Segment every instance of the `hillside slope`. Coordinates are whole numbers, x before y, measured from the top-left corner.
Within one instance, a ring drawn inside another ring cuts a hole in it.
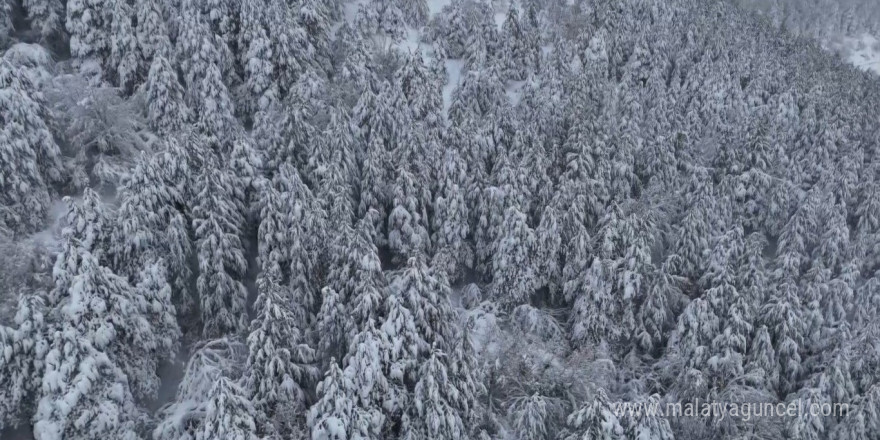
[[[0,266],[0,355],[0,437],[32,435],[38,440],[133,439],[714,439],[872,439],[880,436],[880,125],[876,112],[880,81],[827,52],[813,39],[797,38],[726,0],[482,1],[367,0],[123,1],[26,0],[0,10],[0,248],[16,263]],[[687,416],[620,411],[621,403],[661,406],[696,401],[735,404],[837,404],[837,413],[749,417],[738,414]]]

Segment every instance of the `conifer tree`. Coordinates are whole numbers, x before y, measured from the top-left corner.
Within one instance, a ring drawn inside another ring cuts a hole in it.
[[[435,348],[431,352],[430,356],[423,362],[418,374],[419,379],[414,388],[413,401],[407,415],[403,417],[402,438],[414,438],[458,439],[467,437],[467,430],[461,415],[455,409],[455,402],[460,392],[457,388],[455,383],[450,377],[446,366],[442,359],[446,355]]]
[[[534,231],[527,224],[525,216],[515,207],[509,207],[504,214],[504,221],[499,235],[494,246],[494,255],[492,260],[493,286],[496,295],[501,302],[512,306],[527,303],[534,290],[538,287],[534,257],[536,244]]]
[[[141,55],[146,63],[152,63],[157,56],[168,57],[172,55],[171,50],[171,44],[168,31],[165,20],[165,5],[162,1],[156,0],[138,0],[135,4],[135,13],[137,25],[136,29],[137,45]]]
[[[199,179],[202,183],[193,211],[193,226],[200,265],[197,284],[201,312],[205,335],[217,337],[244,331],[247,326],[246,306],[247,292],[240,280],[248,267],[241,239],[241,229],[243,222],[243,208],[234,201],[233,183],[227,171],[211,167]]]
[[[252,417],[240,388],[230,380],[238,377],[239,373],[238,369],[247,351],[243,345],[235,341],[225,338],[200,342],[193,348],[193,352],[187,364],[174,401],[159,410],[157,416],[159,420],[151,435],[154,440],[187,439],[195,439],[198,435],[211,437],[212,431],[222,426],[225,422],[216,418],[225,414],[232,416],[225,421],[232,422],[232,426],[227,425],[222,428],[241,429],[243,426],[246,433],[251,432],[248,428],[248,419]],[[209,401],[213,403],[211,427],[205,427]],[[243,413],[235,410],[230,414],[224,404],[247,410]],[[221,379],[228,383],[218,387]]]
[[[150,67],[145,86],[148,104],[148,110],[147,114],[150,127],[162,135],[178,133],[191,121],[191,112],[184,99],[184,90],[178,81],[176,71],[162,53],[157,50]]]
[[[571,440],[591,438],[614,440],[625,438],[623,428],[618,419],[611,410],[605,390],[599,389],[592,400],[568,416],[567,421],[570,433],[565,438]]]
[[[195,440],[208,440],[218,438],[225,438],[247,440],[255,440],[259,439],[256,433],[256,424],[254,418],[254,409],[244,390],[235,382],[225,377],[220,377],[208,393],[208,400],[205,406],[205,413],[202,425],[195,433]]]
[[[0,327],[0,347],[3,351],[4,355],[0,362],[0,397],[3,401],[0,405],[0,428],[21,426],[28,422],[28,418],[35,408],[44,366],[43,361],[49,347],[46,338],[46,317],[47,311],[41,294],[22,294],[14,319],[15,328]]]
[[[105,1],[91,2],[83,0],[73,0],[66,5],[65,27],[70,35],[70,47],[71,55],[76,59],[81,71],[91,76],[99,81],[104,74],[105,60],[109,56],[111,40],[110,40],[111,12],[115,5],[116,1]]]
[[[380,315],[384,296],[385,282],[385,277],[381,269],[381,263],[378,256],[378,250],[371,241],[366,222],[362,220],[359,229],[344,235],[341,246],[334,250],[335,255],[331,255],[331,268],[327,276],[327,282],[329,287],[339,294],[340,302],[346,305],[347,313],[350,318],[346,324],[347,337],[349,341],[371,320],[377,320]]]
[[[304,312],[293,307],[277,280],[268,275],[259,280],[260,295],[255,304],[257,315],[253,322],[247,340],[249,352],[245,374],[245,392],[259,414],[256,418],[260,424],[258,432],[280,435],[290,435],[304,421],[299,420],[299,414],[305,409],[306,391],[315,373],[312,365],[315,359],[315,352],[306,343],[305,333],[301,327],[305,317]]]
[[[27,18],[30,22],[31,28],[39,31],[42,43],[51,44],[53,39],[63,39],[64,25],[64,6],[59,0],[26,0],[21,3],[26,12]]]
[[[452,279],[456,279],[459,268],[472,266],[472,250],[467,240],[470,231],[468,222],[469,214],[463,186],[466,172],[466,165],[456,150],[449,149],[444,154],[443,164],[438,174],[439,189],[436,193],[432,208],[433,214],[432,242],[435,248],[435,254],[434,258],[438,267],[443,267]]]
[[[419,254],[426,253],[431,247],[430,239],[428,233],[427,202],[428,194],[420,194],[416,185],[415,178],[411,173],[404,170],[396,177],[393,187],[393,208],[388,217],[388,246],[403,259]]]
[[[4,122],[0,131],[0,137],[4,158],[0,165],[0,187],[2,191],[0,198],[0,224],[15,231],[34,230],[43,223],[43,218],[49,207],[50,185],[61,180],[60,151],[48,127],[48,113],[36,88],[23,71],[4,59],[0,60],[0,117]]]
[[[331,358],[329,369],[324,378],[317,386],[317,392],[319,399],[309,411],[309,424],[311,428],[311,439],[319,439],[347,438],[349,430],[356,428],[353,424],[354,408],[354,402],[348,393],[352,386],[334,358]]]
[[[126,93],[130,93],[141,80],[146,72],[147,66],[138,46],[138,39],[132,24],[136,13],[127,2],[115,1],[108,5],[110,15],[108,19],[110,23],[109,28],[109,57],[107,61],[105,76],[109,77],[111,83],[117,85]]]

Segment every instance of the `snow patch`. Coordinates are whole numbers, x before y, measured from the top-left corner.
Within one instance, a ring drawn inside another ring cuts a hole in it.
[[[343,5],[343,18],[350,24],[354,24],[357,18],[358,11],[361,5],[366,4],[366,0],[355,0],[357,1],[347,2]]]
[[[494,14],[494,21],[498,29],[501,30],[505,21],[506,21],[506,12],[499,12]]]
[[[872,71],[880,75],[880,40],[870,35],[864,35],[856,41],[854,48],[847,58],[847,60],[858,68]]]
[[[433,17],[436,14],[442,11],[443,7],[451,3],[451,0],[428,0],[429,17]]]
[[[512,104],[512,105],[516,106],[519,102],[522,94],[522,89],[527,81],[512,81],[507,84],[505,89],[506,93]]]
[[[880,39],[870,34],[864,34],[858,37],[845,37],[835,38],[825,42],[824,47],[826,49],[839,54],[842,58],[859,69],[871,71],[880,75]]]
[[[421,33],[417,30],[411,27],[407,26],[404,40],[396,44],[396,46],[406,52],[414,53],[419,52],[426,61],[426,62],[430,61],[432,54],[432,49],[430,45],[424,44],[421,40]]]
[[[49,209],[46,228],[30,235],[29,240],[36,245],[38,245],[54,251],[60,248],[60,237],[61,221],[68,209],[66,203],[62,200],[56,200]],[[75,201],[79,202],[79,198],[74,198]]]

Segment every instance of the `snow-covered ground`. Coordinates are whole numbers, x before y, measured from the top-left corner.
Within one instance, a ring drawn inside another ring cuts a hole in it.
[[[872,71],[880,76],[880,39],[869,34],[865,34],[857,38],[851,37],[846,37],[827,42],[824,46],[828,49],[837,53],[851,64],[860,69]]]

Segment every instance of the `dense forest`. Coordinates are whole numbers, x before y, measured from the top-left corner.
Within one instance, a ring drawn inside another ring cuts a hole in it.
[[[880,82],[820,48],[813,16],[792,12],[798,1],[768,1],[771,12],[736,0],[0,0],[0,438],[16,440],[496,439],[501,440],[671,440],[730,439],[877,440],[880,435]],[[698,399],[717,402],[846,403],[847,413],[785,417],[670,417],[616,413],[615,402],[662,404]],[[875,31],[879,23],[873,2],[853,0],[822,16],[832,25]]]

